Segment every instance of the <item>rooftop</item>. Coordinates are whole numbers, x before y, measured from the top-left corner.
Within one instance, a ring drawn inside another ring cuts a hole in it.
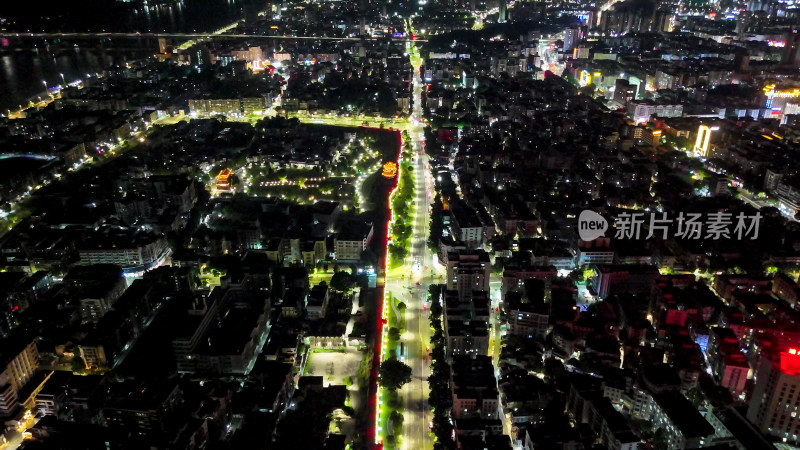
[[[654,399],[659,406],[683,435],[686,439],[708,436],[714,434],[714,429],[683,394],[677,391],[669,391],[663,393],[653,395]]]

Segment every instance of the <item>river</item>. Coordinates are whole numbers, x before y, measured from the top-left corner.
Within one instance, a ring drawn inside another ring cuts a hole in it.
[[[7,18],[6,31],[38,31],[177,32],[210,31],[243,18],[246,10],[266,5],[262,0],[190,0],[176,1],[158,6],[144,6],[137,2],[123,3],[116,0],[77,0],[62,2],[52,10],[36,9],[37,0],[29,2],[15,2],[14,10],[8,10],[6,5],[0,5],[0,19]],[[74,81],[98,72],[108,66],[152,55],[158,50],[157,41],[153,39],[76,40],[72,41],[12,38],[0,38],[0,114],[13,109],[44,92],[44,83],[50,87]]]

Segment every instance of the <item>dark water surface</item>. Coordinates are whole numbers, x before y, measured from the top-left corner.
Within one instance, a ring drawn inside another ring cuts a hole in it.
[[[13,1],[0,0],[0,20],[6,19],[0,26],[7,31],[63,32],[175,32],[212,31],[242,18],[246,6],[251,8],[266,5],[262,0],[150,0],[147,7],[138,0],[126,3],[113,0],[65,0],[57,2],[45,0]],[[4,113],[45,92],[45,83],[50,87],[84,78],[112,65],[153,55],[159,49],[156,39],[131,39],[28,39],[8,37],[0,39],[0,112]]]

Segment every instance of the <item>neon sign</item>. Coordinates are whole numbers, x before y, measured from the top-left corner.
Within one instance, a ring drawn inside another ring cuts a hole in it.
[[[382,170],[382,175],[387,178],[394,178],[397,174],[397,164],[391,161],[384,163]]]
[[[580,77],[579,82],[582,87],[585,86],[589,85],[591,82],[592,75],[587,71],[589,70],[583,70],[580,75]]]
[[[764,108],[771,109],[775,109],[772,106],[774,98],[795,98],[800,97],[800,88],[796,88],[781,90],[776,90],[775,84],[771,84],[766,86],[761,90],[767,95],[767,100]]]

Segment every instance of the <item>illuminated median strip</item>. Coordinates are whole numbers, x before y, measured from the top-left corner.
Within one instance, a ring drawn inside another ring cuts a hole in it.
[[[387,281],[389,269],[389,260],[388,243],[391,237],[391,225],[393,221],[393,214],[391,206],[393,198],[399,185],[400,175],[400,165],[402,152],[404,143],[402,137],[402,133],[399,129],[397,132],[400,136],[400,144],[398,158],[398,163],[393,167],[396,172],[397,180],[388,197],[389,215],[387,222],[386,239],[386,246],[384,266],[384,293],[380,319],[382,323],[380,335],[378,338],[380,342],[379,364],[385,360],[386,356],[388,340],[388,311],[390,294],[386,291],[388,286]],[[383,446],[381,417],[382,411],[382,390],[379,382],[377,382],[376,401],[376,414],[375,421],[376,425],[375,444]],[[384,166],[384,177],[389,173],[394,174],[387,162]]]

